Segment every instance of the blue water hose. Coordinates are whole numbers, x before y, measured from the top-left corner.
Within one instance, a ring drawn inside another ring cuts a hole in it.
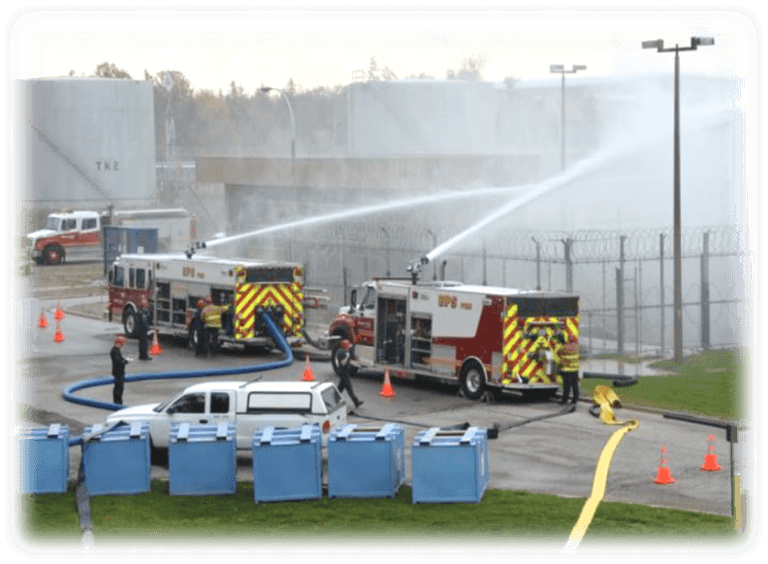
[[[263,312],[262,317],[270,334],[286,357],[281,360],[264,364],[201,370],[196,370],[180,372],[143,373],[126,376],[124,381],[128,382],[148,380],[207,377],[237,374],[245,374],[277,369],[291,365],[294,359],[292,349],[275,323],[267,312]],[[110,402],[105,402],[77,396],[73,393],[86,388],[114,384],[114,377],[105,377],[81,381],[65,388],[63,392],[63,398],[69,402],[112,411],[123,409],[127,406]],[[82,443],[82,436],[70,437],[69,446],[74,446]]]

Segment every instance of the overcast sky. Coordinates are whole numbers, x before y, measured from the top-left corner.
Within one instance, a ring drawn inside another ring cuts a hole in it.
[[[588,68],[578,77],[632,75],[673,71],[674,55],[641,49],[641,40],[664,39],[665,46],[690,45],[691,36],[714,36],[716,44],[680,58],[683,72],[756,77],[757,29],[748,12],[731,9],[707,10],[702,3],[678,4],[683,10],[586,9],[574,2],[572,10],[527,10],[504,7],[497,9],[438,9],[422,2],[420,10],[334,9],[305,7],[295,10],[228,10],[208,8],[194,11],[173,8],[165,10],[73,9],[62,2],[58,10],[54,7],[10,13],[7,28],[10,78],[25,78],[89,74],[105,60],[130,73],[133,78],[142,79],[145,70],[154,75],[165,70],[181,70],[194,89],[227,90],[233,80],[251,94],[261,85],[284,87],[290,78],[305,88],[349,84],[355,70],[367,70],[374,56],[380,68],[389,67],[399,78],[426,73],[437,78],[445,78],[447,69],[459,70],[465,58],[482,56],[485,60],[483,76],[486,80],[501,80],[510,76],[526,80],[559,78],[549,72],[549,64],[583,64]]]

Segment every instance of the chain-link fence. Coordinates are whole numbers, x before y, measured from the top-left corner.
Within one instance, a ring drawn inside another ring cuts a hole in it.
[[[670,353],[673,347],[673,244],[672,229],[625,231],[509,231],[494,238],[456,246],[423,267],[421,280],[443,279],[513,288],[573,292],[580,296],[582,346],[594,353],[620,353],[640,356]],[[373,220],[284,232],[260,243],[260,253],[305,264],[307,271],[307,286],[327,291],[329,309],[308,311],[310,326],[318,329],[327,323],[340,306],[347,303],[350,289],[371,278],[388,276],[409,278],[406,267],[460,232],[458,228],[432,229],[407,217],[399,224]],[[745,235],[738,227],[717,227],[683,229],[681,239],[684,347],[689,350],[739,346],[743,341],[748,299],[744,283]]]

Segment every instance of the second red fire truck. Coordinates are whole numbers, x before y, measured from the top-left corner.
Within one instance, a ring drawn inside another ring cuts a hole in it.
[[[352,291],[350,306],[342,308],[329,327],[328,336],[332,343],[332,364],[338,373],[341,340],[348,339],[355,345],[356,362],[359,367],[384,371],[388,368],[393,377],[413,378],[424,377],[459,384],[464,395],[471,399],[480,399],[486,391],[497,392],[509,390],[545,397],[555,394],[561,381],[555,366],[557,348],[566,341],[578,342],[579,328],[578,297],[574,295],[473,285],[445,281],[419,283],[415,279],[376,279],[363,284],[359,304],[356,290]]]

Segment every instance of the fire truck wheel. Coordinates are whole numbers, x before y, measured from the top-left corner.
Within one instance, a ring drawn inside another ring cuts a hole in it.
[[[476,360],[469,360],[464,365],[461,372],[461,385],[463,393],[467,398],[475,400],[481,397],[485,387],[485,378],[482,366]]]
[[[45,262],[50,265],[55,265],[64,262],[64,252],[63,248],[58,245],[48,245],[44,250]]]
[[[123,317],[124,333],[125,331],[126,336],[131,337],[131,338],[136,337],[137,325],[138,327],[137,312],[132,306],[128,306],[124,312]]]

